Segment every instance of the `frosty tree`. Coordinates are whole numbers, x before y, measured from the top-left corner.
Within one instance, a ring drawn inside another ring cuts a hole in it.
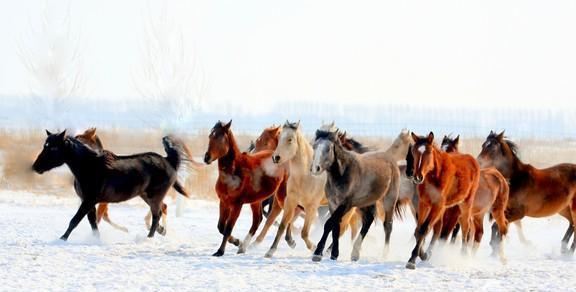
[[[20,42],[18,49],[21,60],[30,75],[29,86],[33,103],[32,108],[32,113],[42,119],[43,124],[47,127],[66,127],[66,118],[63,114],[68,106],[70,99],[80,95],[85,86],[85,81],[83,69],[81,40],[79,31],[72,28],[69,8],[61,9],[47,6],[44,10],[40,21],[35,25],[31,23],[27,33]]]

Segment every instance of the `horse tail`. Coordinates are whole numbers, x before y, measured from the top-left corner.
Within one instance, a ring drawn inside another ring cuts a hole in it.
[[[162,138],[164,149],[167,154],[166,158],[172,167],[176,170],[178,170],[183,162],[188,162],[191,167],[196,170],[200,169],[203,165],[193,160],[191,152],[187,145],[180,139],[174,136],[169,135]]]
[[[402,203],[399,199],[400,190],[401,186],[401,179],[400,170],[397,168],[395,162],[394,164],[396,169],[393,172],[390,188],[390,190],[394,196],[394,211],[398,219],[403,220],[404,211],[404,207]]]
[[[178,181],[175,181],[174,185],[173,183],[173,188],[179,193],[184,196],[188,198],[190,198],[190,195],[183,185]]]
[[[395,206],[394,210],[395,210],[396,217],[401,220],[405,219],[404,218],[405,210],[405,205],[401,200],[397,200]]]
[[[499,185],[499,190],[496,198],[492,207],[492,212],[490,212],[490,217],[494,217],[502,235],[506,235],[507,231],[508,223],[505,213],[507,206],[509,198],[509,187],[508,183],[504,177],[499,173],[495,175],[498,181]]]

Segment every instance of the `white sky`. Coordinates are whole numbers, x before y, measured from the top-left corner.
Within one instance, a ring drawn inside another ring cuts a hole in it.
[[[384,103],[467,104],[487,106],[519,104],[532,107],[544,105],[558,107],[573,106],[576,95],[576,1],[561,0],[549,1],[449,1],[445,0],[393,1],[317,1],[295,0],[290,1],[252,0],[206,1],[167,1],[166,7],[172,21],[182,26],[186,44],[200,62],[209,84],[208,99],[257,104],[261,100],[314,100],[359,103],[380,102]],[[136,98],[139,94],[134,85],[134,76],[142,62],[143,41],[142,36],[148,15],[160,15],[158,3],[139,0],[74,0],[70,5],[72,24],[82,35],[84,68],[87,79],[86,96],[112,98]],[[27,95],[30,91],[30,77],[19,60],[17,44],[24,43],[31,27],[38,27],[38,20],[45,7],[52,13],[61,15],[66,6],[60,1],[20,0],[0,0],[0,95]],[[150,14],[148,6],[155,7]]]

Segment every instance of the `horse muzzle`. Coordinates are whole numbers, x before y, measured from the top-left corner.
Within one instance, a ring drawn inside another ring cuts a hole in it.
[[[273,155],[272,157],[272,161],[277,164],[280,162],[281,157],[278,155]]]
[[[414,176],[412,179],[413,182],[418,185],[422,184],[424,182],[424,178],[421,176]]]
[[[209,153],[207,152],[206,151],[203,161],[204,159],[204,163],[208,165],[211,164],[212,160],[213,161]]]
[[[310,169],[311,174],[316,176],[321,174],[322,172],[322,168],[318,165],[312,165]]]

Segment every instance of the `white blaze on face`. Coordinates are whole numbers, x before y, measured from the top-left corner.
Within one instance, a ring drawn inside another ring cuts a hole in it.
[[[422,145],[417,148],[417,149],[420,154],[418,165],[420,167],[422,167],[421,163],[422,163],[423,154],[424,154],[426,147],[425,145]]]
[[[325,151],[327,147],[327,143],[325,142],[320,142],[322,143],[318,144],[314,152],[312,164],[312,172],[315,173],[318,166],[321,166],[321,161],[322,155]]]
[[[448,148],[448,146],[449,145],[445,144],[441,146],[443,147],[441,149],[446,152]]]

